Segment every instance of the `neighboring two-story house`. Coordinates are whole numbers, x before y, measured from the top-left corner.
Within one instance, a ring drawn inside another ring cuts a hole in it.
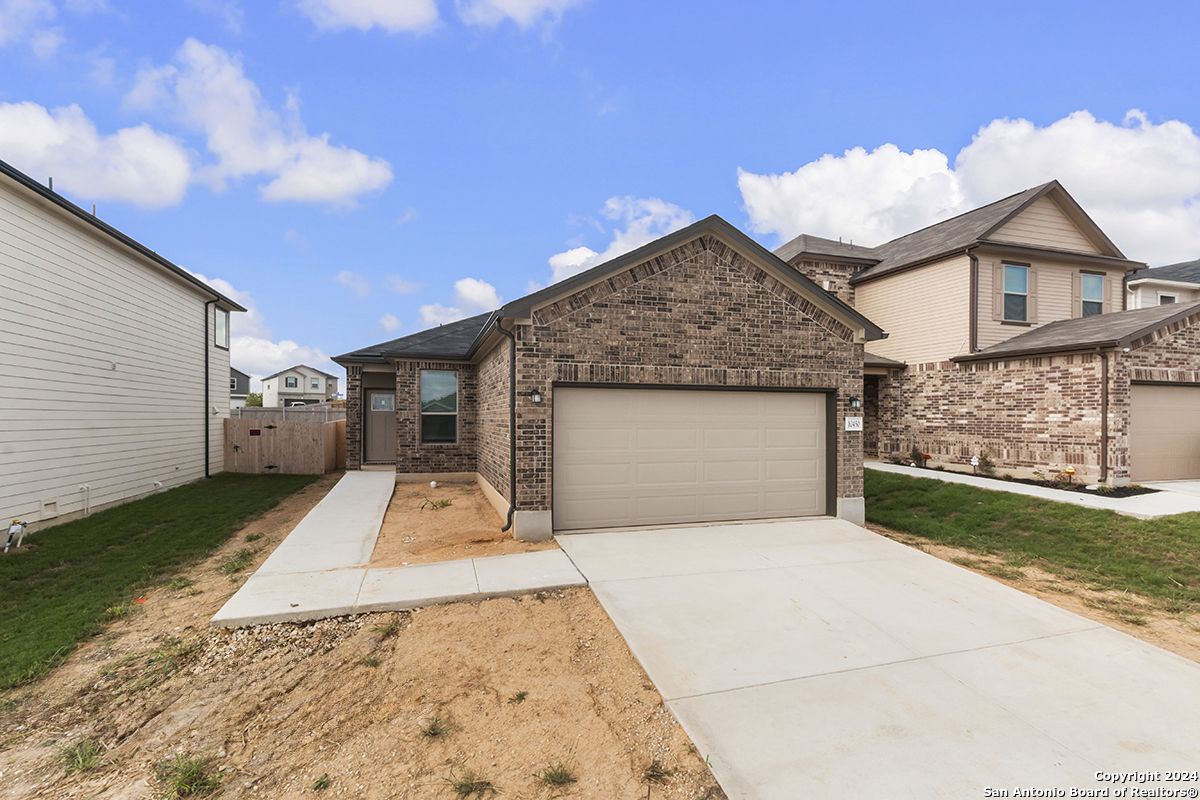
[[[334,376],[305,365],[297,365],[267,377],[262,380],[263,408],[273,408],[324,403],[336,399],[338,392],[338,379]]]
[[[223,420],[229,416],[229,313],[246,309],[197,278],[4,162],[0,162],[0,318],[4,319],[0,348],[0,514],[5,520],[22,519],[35,528],[64,521],[162,489],[177,486],[223,470]]]
[[[1126,282],[1127,298],[1127,307],[1131,309],[1170,304],[1188,304],[1200,299],[1200,259],[1138,271],[1129,275]]]
[[[250,381],[250,376],[232,367],[230,369],[230,404],[231,410],[241,408],[245,406],[247,397],[249,393]]]
[[[1056,180],[876,247],[865,247],[800,235],[775,251],[779,257],[833,292],[890,334],[886,340],[873,342],[864,362],[864,450],[879,457],[908,456],[914,449],[938,462],[966,464],[973,455],[987,453],[1001,471],[1061,470],[1071,465],[1084,478],[1121,484],[1136,480],[1200,477],[1200,326],[1200,305],[1179,295],[1175,305],[1126,310],[1126,277],[1146,265],[1127,259]]]

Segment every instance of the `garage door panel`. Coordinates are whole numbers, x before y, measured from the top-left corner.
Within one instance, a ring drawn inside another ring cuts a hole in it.
[[[1194,479],[1200,478],[1200,387],[1179,385],[1132,385],[1131,390],[1130,455],[1131,478],[1135,481]]]
[[[825,395],[815,393],[559,388],[554,395],[553,515],[557,530],[825,514]]]

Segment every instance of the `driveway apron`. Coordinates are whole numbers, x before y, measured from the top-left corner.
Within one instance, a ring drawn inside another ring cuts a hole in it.
[[[1014,790],[1052,792],[1025,796],[1119,796],[1118,789],[1164,787],[1189,792],[1200,787],[1200,665],[838,519],[563,535],[557,538],[601,602],[732,800],[795,800],[799,798],[957,798],[1019,796]],[[1096,775],[1159,772],[1158,780],[1132,784]],[[1191,781],[1166,781],[1171,771],[1192,772]],[[1070,794],[1108,787],[1109,795]]]

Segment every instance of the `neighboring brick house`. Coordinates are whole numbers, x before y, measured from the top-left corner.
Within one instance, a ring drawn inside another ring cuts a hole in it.
[[[347,370],[347,467],[395,464],[399,480],[476,479],[501,514],[508,515],[518,539],[541,539],[558,530],[831,514],[862,521],[861,436],[845,422],[860,415],[864,344],[885,336],[878,327],[715,215],[598,267],[485,314],[336,357]]]
[[[804,235],[776,249],[776,254],[802,272],[821,281],[889,332],[888,339],[871,346],[879,355],[864,368],[864,440],[871,458],[907,457],[914,448],[937,462],[966,465],[972,456],[987,452],[1002,472],[1056,471],[1073,466],[1081,477],[1120,485],[1133,480],[1200,478],[1200,329],[1194,329],[1200,310],[1190,304],[1127,310],[1126,276],[1145,266],[1126,258],[1057,182],[1050,182],[871,249]]]

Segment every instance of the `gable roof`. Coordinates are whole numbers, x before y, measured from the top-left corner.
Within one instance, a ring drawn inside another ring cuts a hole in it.
[[[0,174],[51,203],[110,238],[132,249],[172,274],[212,297],[234,311],[245,312],[246,308],[197,278],[193,274],[169,261],[135,240],[82,209],[0,159]]]
[[[886,334],[858,311],[821,287],[717,215],[716,214],[569,278],[506,304],[500,309],[341,355],[331,359],[337,363],[387,363],[389,358],[413,358],[455,360],[470,360],[484,340],[493,320],[499,318],[528,319],[535,308],[576,292],[583,288],[661,253],[671,250],[708,232],[715,232],[734,242],[739,248],[767,261],[818,301],[825,303],[863,328],[869,341],[886,338]]]
[[[985,243],[996,232],[1039,199],[1051,194],[1072,220],[1086,235],[1100,243],[1109,255],[1094,257],[1100,260],[1111,259],[1126,261],[1124,256],[1061,185],[1055,180],[1026,190],[872,248],[848,245],[807,235],[797,237],[775,250],[776,255],[790,262],[800,254],[827,255],[840,261],[866,263],[870,265],[851,277],[850,284],[856,284],[953,254]]]
[[[332,375],[303,364],[295,365],[263,378],[264,381],[278,376],[291,371],[303,368],[324,376],[328,378],[336,379],[337,376]]]
[[[1145,280],[1159,280],[1186,283],[1193,283],[1200,284],[1200,259],[1197,260],[1139,270],[1126,278],[1128,283]]]
[[[955,357],[952,361],[960,362],[998,359],[1022,356],[1100,348],[1127,347],[1134,341],[1156,330],[1165,327],[1200,311],[1200,301],[1189,304],[1171,304],[1058,321],[1050,323],[972,354]]]
[[[231,373],[235,373],[242,378],[247,380],[251,379],[249,375],[233,367],[230,367]]]

